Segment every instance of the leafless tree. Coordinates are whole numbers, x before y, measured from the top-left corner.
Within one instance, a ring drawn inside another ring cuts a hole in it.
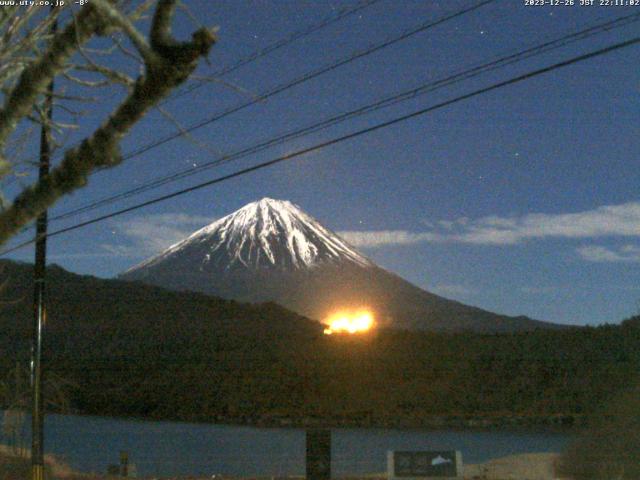
[[[27,433],[25,424],[30,405],[31,396],[30,381],[30,370],[16,361],[15,369],[0,376],[0,408],[4,410],[0,412],[0,438],[4,444],[10,447],[14,454],[27,455]],[[69,394],[70,390],[78,387],[51,371],[46,378],[44,386],[46,393],[46,406],[58,412],[67,412],[69,408]]]
[[[120,141],[140,120],[192,74],[201,58],[207,55],[215,41],[214,30],[202,27],[196,30],[189,41],[177,41],[172,34],[172,20],[177,7],[177,0],[145,0],[138,2],[123,0],[91,0],[78,9],[70,6],[52,8],[36,5],[28,7],[19,5],[0,7],[0,86],[4,101],[0,109],[0,179],[19,174],[18,144],[26,123],[37,125],[47,122],[52,132],[61,132],[73,126],[47,119],[44,106],[48,87],[55,78],[82,89],[118,85],[124,87],[110,112],[97,129],[86,133],[77,145],[66,149],[47,177],[25,185],[12,202],[3,204],[0,210],[0,245],[5,242],[63,196],[85,185],[90,175],[98,169],[113,167],[121,163]],[[53,101],[70,111],[64,102],[82,101],[67,89],[53,96]],[[111,53],[139,62],[139,69],[123,68],[121,62],[105,62]],[[149,35],[143,34],[139,24],[149,22]],[[90,46],[92,41],[100,43],[98,48]],[[57,29],[50,28],[55,21],[58,25]]]

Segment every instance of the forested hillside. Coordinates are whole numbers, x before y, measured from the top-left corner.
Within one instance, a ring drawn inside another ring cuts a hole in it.
[[[186,420],[275,424],[322,422],[334,424],[410,425],[535,423],[540,422],[569,424],[635,382],[640,365],[640,329],[633,320],[622,325],[498,335],[436,334],[383,330],[361,337],[324,336],[321,325],[272,304],[246,305],[197,294],[173,292],[139,284],[74,275],[59,268],[49,270],[50,304],[46,336],[45,360],[48,370],[72,382],[67,392],[74,412]],[[3,262],[5,283],[0,314],[0,371],[9,376],[17,360],[27,365],[31,319],[30,266]]]

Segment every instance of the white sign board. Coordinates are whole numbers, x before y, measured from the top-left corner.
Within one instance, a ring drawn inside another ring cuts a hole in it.
[[[463,475],[462,454],[458,451],[388,451],[388,480],[422,480],[454,478],[462,479]]]

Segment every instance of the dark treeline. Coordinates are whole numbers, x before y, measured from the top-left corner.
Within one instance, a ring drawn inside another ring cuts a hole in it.
[[[640,329],[637,318],[622,325],[498,335],[458,334],[435,334],[382,330],[364,337],[323,336],[322,326],[273,304],[252,306],[191,293],[171,292],[154,287],[76,275],[54,267],[49,270],[49,313],[44,360],[49,371],[68,381],[66,388],[72,410],[81,413],[183,420],[277,424],[320,422],[370,425],[450,425],[456,422],[503,425],[506,420],[570,424],[635,383],[640,364]],[[13,373],[17,361],[27,365],[31,322],[31,266],[4,262],[2,276],[6,279],[0,311],[0,372]]]

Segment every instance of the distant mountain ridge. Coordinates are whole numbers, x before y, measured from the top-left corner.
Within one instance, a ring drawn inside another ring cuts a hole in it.
[[[201,229],[159,254],[124,272],[119,278],[139,281],[177,290],[192,290],[236,300],[254,302],[273,301],[304,315],[321,321],[336,310],[365,307],[373,309],[380,324],[396,328],[435,331],[471,331],[491,333],[518,331],[558,327],[553,324],[522,317],[510,317],[493,313],[441,297],[421,289],[378,266],[337,235],[291,202],[266,198],[248,205]]]

